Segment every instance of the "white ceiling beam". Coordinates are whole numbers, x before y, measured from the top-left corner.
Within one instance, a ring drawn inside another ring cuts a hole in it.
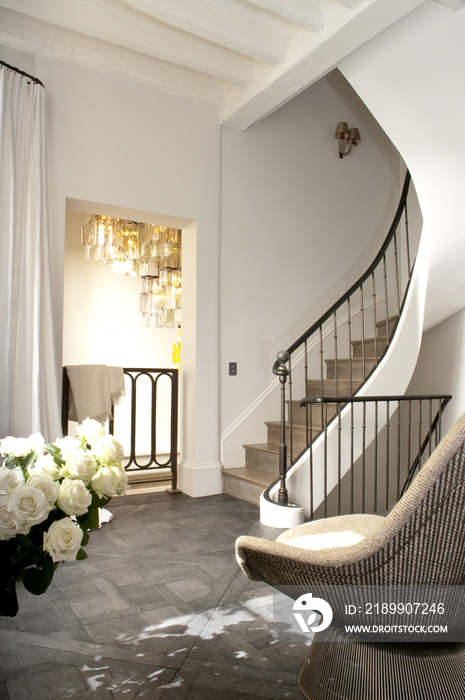
[[[23,51],[64,60],[73,64],[96,70],[106,75],[120,78],[200,103],[209,103],[217,109],[224,104],[226,84],[214,78],[157,60],[148,56],[62,28],[57,27],[9,10],[2,10],[0,17],[0,43]]]
[[[122,0],[134,8],[168,24],[207,40],[224,46],[239,53],[271,65],[277,65],[285,59],[287,31],[287,25],[271,15],[243,6],[239,7],[233,0],[196,0],[187,0],[168,2],[164,0]]]
[[[93,0],[91,4],[82,0],[74,0],[68,3],[61,0],[0,0],[2,6],[54,25],[82,33],[171,63],[204,73],[225,81],[243,86],[250,85],[253,81],[253,73],[254,61],[215,44],[207,42],[141,14],[125,4],[112,2],[112,0]]]
[[[365,0],[338,0],[338,3],[339,2],[348,9],[353,10],[358,8]]]
[[[313,32],[317,32],[321,31],[323,27],[321,3],[321,0],[288,0],[284,3],[283,0],[246,0],[252,5],[269,10],[275,13],[289,21],[305,28]]]
[[[367,0],[359,10],[350,11],[338,4],[331,2],[326,4],[323,9],[323,31],[318,34],[312,34],[301,28],[290,37],[286,61],[275,70],[260,64],[256,67],[254,84],[248,88],[239,89],[234,85],[227,91],[227,102],[220,115],[222,122],[243,129],[264,118],[332,70],[347,55],[399,19],[423,3],[424,0]]]
[[[439,3],[455,11],[459,11],[465,7],[465,0],[437,0]]]

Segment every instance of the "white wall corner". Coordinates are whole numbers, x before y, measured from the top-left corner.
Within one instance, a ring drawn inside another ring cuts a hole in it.
[[[194,464],[180,460],[178,467],[178,488],[185,494],[194,498],[220,494],[223,493],[222,464],[218,463]]]

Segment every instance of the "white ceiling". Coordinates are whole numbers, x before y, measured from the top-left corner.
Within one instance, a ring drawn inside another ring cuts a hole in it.
[[[36,54],[51,56],[198,102],[210,104],[217,109],[221,121],[243,129],[270,113],[334,68],[343,57],[418,6],[431,0],[0,0],[0,44]],[[463,8],[465,0],[435,0],[455,10]]]

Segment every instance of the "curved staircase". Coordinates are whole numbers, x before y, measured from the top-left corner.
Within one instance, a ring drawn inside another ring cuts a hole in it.
[[[280,378],[275,387],[280,390],[281,420],[267,422],[267,443],[244,445],[246,453],[245,467],[223,469],[224,492],[260,505],[261,523],[275,527],[290,527],[313,515],[321,503],[327,503],[331,489],[339,488],[348,468],[351,472],[366,448],[364,418],[361,423],[363,436],[344,465],[337,456],[338,446],[350,443],[354,434],[350,416],[354,414],[363,415],[369,403],[377,415],[380,398],[387,404],[387,426],[393,410],[402,412],[407,388],[416,364],[421,343],[427,278],[427,250],[420,238],[421,225],[412,233],[409,228],[408,206],[412,199],[418,205],[413,187],[409,198],[410,175],[407,170],[398,207],[387,235],[377,255],[367,270],[328,311],[285,351],[280,351],[272,372]],[[438,424],[445,404],[442,397],[423,397],[419,401],[439,399]],[[392,397],[399,401],[395,410],[390,403]],[[375,433],[379,426],[375,416]]]
[[[354,394],[377,365],[392,339],[399,316],[389,317],[388,326],[384,320],[376,323],[376,337],[351,340],[352,358],[325,359],[326,377],[322,380],[318,378],[307,379],[307,397],[332,396],[346,396]],[[281,421],[266,421],[267,443],[244,445],[245,453],[245,467],[223,469],[223,488],[225,493],[257,505],[259,504],[261,495],[279,476],[279,448],[281,436]],[[286,444],[292,444],[292,460],[296,459],[307,447],[308,441],[307,409],[299,407],[299,400],[293,400],[291,404],[292,408],[292,442],[291,438],[291,421],[286,421]],[[312,405],[312,438],[316,437],[325,426],[325,419],[330,420],[336,413],[336,404],[328,404],[328,410],[323,413],[320,406]]]

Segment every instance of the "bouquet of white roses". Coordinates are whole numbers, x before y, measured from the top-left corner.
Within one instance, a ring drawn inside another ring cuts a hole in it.
[[[106,434],[102,424],[87,418],[78,428],[78,438],[66,437],[47,445],[41,434],[35,434],[26,439],[9,437],[0,440],[0,453],[6,458],[0,469],[0,615],[14,616],[18,611],[16,583],[21,581],[26,589],[37,596],[44,593],[50,583],[59,562],[85,559],[87,555],[82,548],[89,540],[88,531],[98,528],[99,522],[98,509],[108,504],[112,496],[124,493],[127,485],[127,475],[121,463],[124,455],[122,445],[112,436]]]

